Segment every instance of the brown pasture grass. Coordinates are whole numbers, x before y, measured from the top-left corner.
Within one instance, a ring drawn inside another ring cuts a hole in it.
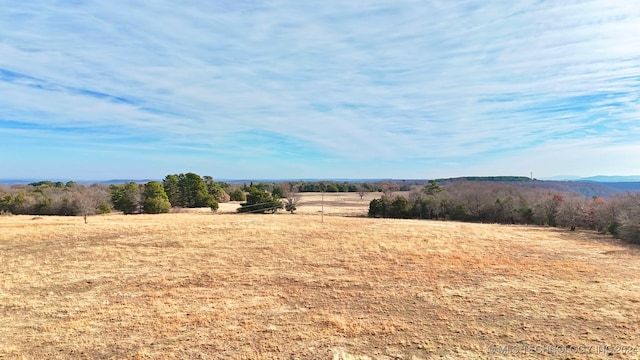
[[[245,215],[226,213],[186,212],[157,215],[111,215],[90,217],[88,225],[76,217],[1,216],[0,222],[0,359],[103,358],[130,359],[350,359],[515,358],[490,352],[489,346],[498,345],[519,352],[517,358],[639,358],[639,352],[602,354],[605,345],[638,347],[640,340],[640,250],[590,232],[573,232],[549,228],[427,221],[375,219],[326,215],[322,223],[320,215],[301,206],[299,214]],[[591,346],[591,354],[522,354],[525,344],[540,352],[542,347]],[[366,214],[367,200],[351,215]],[[333,206],[336,213],[350,207]]]

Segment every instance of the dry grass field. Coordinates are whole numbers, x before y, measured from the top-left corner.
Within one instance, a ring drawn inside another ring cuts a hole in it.
[[[87,226],[77,217],[0,216],[0,359],[152,359],[380,359],[601,358],[640,358],[640,250],[596,234],[533,227],[427,221],[397,220],[336,216],[365,214],[367,203],[356,196],[344,202],[329,197],[323,223],[318,213],[317,194],[303,199],[299,214],[251,215],[232,214],[234,204],[223,204],[219,214],[191,212],[156,215],[111,215],[90,217]]]

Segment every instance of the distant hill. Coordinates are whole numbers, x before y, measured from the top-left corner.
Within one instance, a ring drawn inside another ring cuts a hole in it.
[[[463,181],[478,181],[499,182],[524,182],[533,181],[530,177],[516,176],[466,176],[468,177],[444,178],[434,180],[437,182]]]
[[[640,176],[597,176],[576,180],[539,180],[521,176],[470,176],[466,177],[446,178],[436,179],[438,183],[445,184],[449,182],[463,181],[478,182],[494,182],[507,183],[528,188],[543,189],[559,192],[574,192],[587,197],[597,196],[607,198],[618,194],[630,192],[640,192],[640,180]],[[392,179],[304,179],[305,182],[325,182],[323,181],[358,183],[378,183],[386,181],[392,181],[408,188],[412,185],[423,185],[429,182],[425,179],[404,180]],[[104,181],[75,181],[81,184],[121,184],[129,182],[145,183],[154,179],[113,179]],[[42,180],[32,179],[0,179],[0,184],[9,185],[24,185]],[[222,181],[233,184],[240,184],[254,182],[258,182],[262,180],[240,180],[226,179]],[[290,181],[285,179],[270,179],[263,182],[279,182]],[[59,180],[55,179],[51,181],[67,182],[68,179]],[[291,181],[302,181],[299,179]]]
[[[521,186],[538,188],[561,192],[574,192],[590,198],[596,196],[606,198],[629,192],[640,192],[640,182],[629,182],[611,183],[588,181],[533,181],[526,183],[521,183]]]
[[[581,181],[540,181],[539,183],[543,184],[543,188],[553,189],[559,191],[568,191],[577,193],[589,198],[596,196],[599,197],[608,198],[620,193],[622,192],[614,187],[606,186],[609,184]]]
[[[493,182],[510,183],[516,186],[525,188],[542,189],[558,192],[574,192],[590,198],[596,196],[606,198],[612,197],[617,194],[629,192],[640,192],[640,182],[602,182],[578,180],[565,181],[551,180],[543,180],[531,179],[527,177],[507,176],[497,176],[495,177],[465,177],[442,179],[437,179],[436,182],[443,183],[460,181],[485,182]]]
[[[138,183],[147,183],[151,181],[161,181],[163,180],[151,179],[112,179],[110,180],[94,182],[79,182],[82,183],[90,183],[110,185],[113,184],[123,184],[131,182]]]
[[[581,181],[589,181],[598,182],[611,183],[634,182],[640,182],[640,176],[595,176],[591,177],[587,177],[578,179]]]
[[[155,179],[115,179],[103,181],[80,180],[62,179],[0,179],[0,184],[7,185],[25,185],[41,181],[48,180],[53,182],[57,182],[59,181],[65,183],[69,181],[73,181],[79,184],[89,185],[92,184],[103,184],[107,185],[114,184],[123,184],[129,182],[142,183],[146,183]]]
[[[616,189],[621,192],[640,192],[640,181],[638,182],[619,182],[599,183],[599,184],[607,187],[610,188]]]
[[[563,175],[557,176],[543,178],[540,180],[555,181],[587,181],[607,183],[633,182],[640,182],[640,175],[628,176],[605,176],[601,175],[588,177],[583,177],[568,175]]]
[[[0,179],[0,184],[7,185],[20,185],[24,184],[24,185],[42,180],[43,179]],[[55,180],[53,181],[57,181],[59,180]]]

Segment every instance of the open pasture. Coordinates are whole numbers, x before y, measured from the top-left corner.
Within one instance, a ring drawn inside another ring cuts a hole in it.
[[[640,329],[640,250],[596,234],[535,227],[331,216],[331,206],[322,223],[314,201],[308,207],[300,206],[300,214],[250,215],[199,212],[156,215],[111,215],[90,217],[87,226],[77,217],[2,216],[0,222],[0,359],[88,358],[299,359],[404,359],[514,357],[491,353],[490,345],[519,352],[518,358],[548,358],[547,349],[588,349],[591,353],[550,354],[552,358],[639,358]],[[363,214],[368,199],[352,215]],[[611,345],[611,356],[601,353]]]
[[[307,192],[294,195],[298,201],[296,214],[316,215],[320,216],[323,211],[325,215],[332,216],[352,216],[361,217],[367,215],[370,201],[376,198],[380,198],[383,193],[366,193],[362,199],[355,193],[318,193]],[[236,213],[236,210],[239,206],[239,202],[230,202],[228,203],[219,203],[220,207],[218,213],[223,214]],[[394,194],[408,195],[408,192],[398,192]]]

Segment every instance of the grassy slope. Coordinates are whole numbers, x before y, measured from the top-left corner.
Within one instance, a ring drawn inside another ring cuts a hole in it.
[[[0,218],[0,358],[355,358],[459,358],[494,358],[487,350],[489,345],[583,345],[588,346],[640,344],[640,251],[594,234],[529,227],[325,216],[323,224],[310,198],[308,212],[303,214],[247,215],[195,213],[129,216],[115,215],[92,217],[86,226],[80,218],[12,216]],[[627,358],[619,353],[607,358]]]

